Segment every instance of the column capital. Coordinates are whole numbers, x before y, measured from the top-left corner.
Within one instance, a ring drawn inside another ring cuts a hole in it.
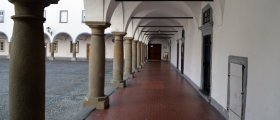
[[[40,0],[42,1],[36,0],[10,0],[8,1],[14,4],[16,3],[27,4],[27,5],[30,4],[28,5],[34,6],[34,4],[39,5],[41,5],[45,7],[49,6],[51,4],[57,4],[59,0]]]
[[[115,36],[125,36],[127,34],[124,32],[113,32],[111,33]]]
[[[133,37],[124,37],[124,40],[133,40]]]
[[[133,37],[124,37],[125,43],[130,44],[132,43]]]
[[[99,21],[86,21],[85,24],[89,26],[91,28],[100,28],[107,29],[105,28],[110,27],[111,24],[109,22]]]

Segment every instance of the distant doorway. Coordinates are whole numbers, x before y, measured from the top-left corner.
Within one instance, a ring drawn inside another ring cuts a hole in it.
[[[182,36],[181,49],[181,73],[184,74],[184,59],[185,45],[185,32],[186,31],[182,30]]]
[[[87,51],[86,49],[87,60],[89,60],[90,52],[90,44],[87,44]]]
[[[161,44],[149,44],[148,57],[149,60],[161,60]]]
[[[227,107],[229,119],[227,120],[245,120],[245,110],[246,103],[247,83],[247,78],[248,62],[248,58],[243,57],[231,56],[230,55],[229,59],[228,84],[228,102]]]
[[[211,41],[212,41],[211,39],[211,35],[205,35],[207,36],[203,36],[203,44],[202,53],[203,51],[202,56],[202,92],[206,94],[205,95],[209,96],[211,88],[211,80],[210,82],[211,74],[211,53],[212,55],[211,50],[212,46]]]

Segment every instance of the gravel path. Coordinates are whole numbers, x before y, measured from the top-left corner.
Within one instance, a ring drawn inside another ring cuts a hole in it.
[[[60,61],[47,61],[46,64],[46,104],[45,102],[46,110],[46,120],[70,120],[75,116],[82,110],[83,106],[82,107],[83,100],[87,93],[88,85],[87,87],[88,79],[88,62],[82,62]],[[4,59],[0,59],[0,120],[8,120],[8,71],[8,67],[9,61]],[[106,80],[105,93],[107,94],[111,93],[115,88],[108,84],[112,77],[112,72],[113,62],[107,60],[105,70],[105,82]]]

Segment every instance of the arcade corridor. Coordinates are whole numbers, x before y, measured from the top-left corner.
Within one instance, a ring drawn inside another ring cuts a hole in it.
[[[118,90],[110,96],[110,109],[100,110],[94,110],[91,114],[86,120],[223,120],[224,118],[198,94],[198,92],[193,89],[179,74],[176,69],[172,67],[170,63],[166,62],[148,62],[141,71],[135,74],[135,78],[127,81],[127,87],[124,89],[120,89]]]

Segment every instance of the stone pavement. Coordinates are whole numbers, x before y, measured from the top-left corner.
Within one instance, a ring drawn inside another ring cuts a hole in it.
[[[82,103],[83,105],[83,100],[87,93],[88,87],[87,82],[88,84],[88,62],[82,62],[60,61],[46,61],[46,102],[45,104],[46,108],[45,115],[47,120],[70,120],[74,118],[83,108]],[[8,67],[9,61],[5,59],[0,59],[0,120],[8,120],[8,74],[9,72]],[[112,72],[113,62],[107,60],[105,70],[105,82],[106,80],[105,89],[105,94],[109,94],[116,89],[109,83],[112,78]]]

